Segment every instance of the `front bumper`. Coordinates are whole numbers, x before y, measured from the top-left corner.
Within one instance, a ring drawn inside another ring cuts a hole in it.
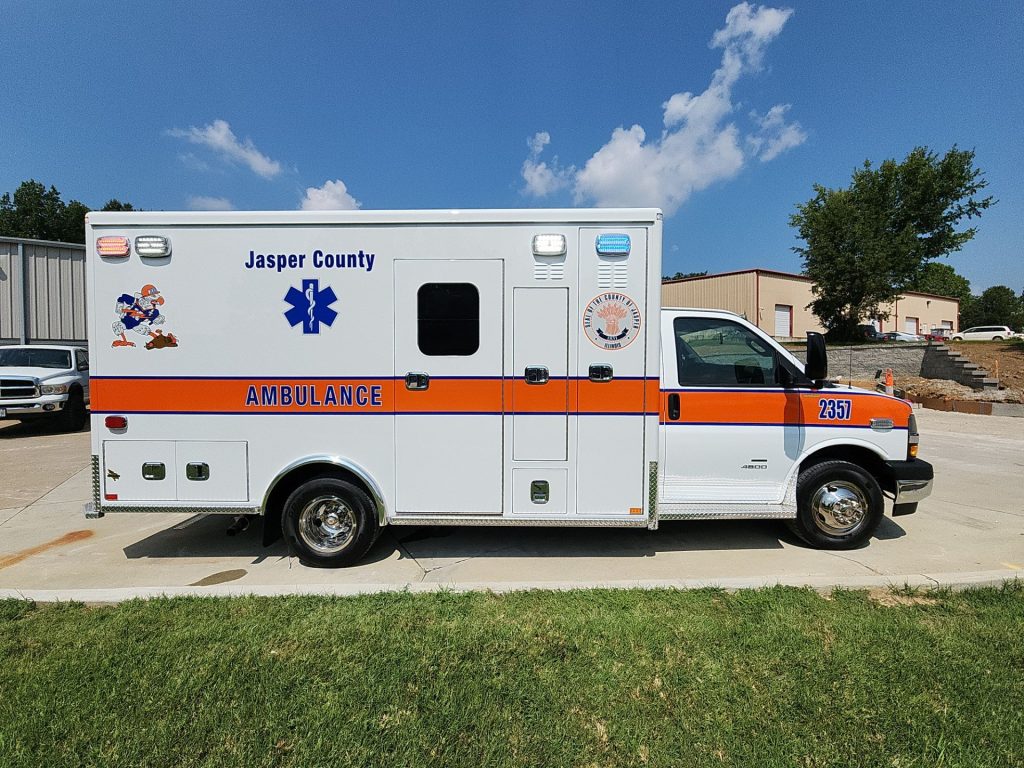
[[[890,489],[894,494],[894,504],[907,504],[916,503],[926,498],[931,494],[934,475],[933,466],[929,463],[919,459],[913,459],[906,461],[893,461],[885,462],[889,476],[890,484]]]
[[[0,413],[4,414],[6,418],[21,418],[39,415],[44,415],[56,413],[63,409],[69,396],[61,393],[61,395],[45,395],[28,401],[6,400],[0,399]]]

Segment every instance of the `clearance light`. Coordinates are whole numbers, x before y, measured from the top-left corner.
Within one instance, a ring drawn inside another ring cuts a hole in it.
[[[629,235],[625,234],[602,234],[597,236],[596,243],[596,250],[599,255],[629,255],[631,243]]]
[[[171,244],[169,238],[158,236],[140,236],[135,238],[135,248],[136,252],[140,257],[155,258],[170,256],[171,252]]]
[[[106,501],[114,501],[118,500],[118,495],[115,493],[106,493],[104,497]]]
[[[537,256],[560,256],[566,254],[567,250],[565,236],[561,234],[540,234],[533,237],[533,254]]]
[[[113,430],[122,429],[126,429],[128,424],[127,418],[123,416],[106,416],[104,422],[106,428]]]
[[[96,244],[97,253],[101,256],[112,257],[128,257],[130,253],[130,242],[127,237],[115,236],[105,236],[97,239]]]
[[[534,256],[565,256],[565,238],[564,234],[535,234],[534,239]]]

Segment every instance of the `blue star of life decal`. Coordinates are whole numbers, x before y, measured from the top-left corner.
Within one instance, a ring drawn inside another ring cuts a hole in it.
[[[321,323],[331,327],[338,313],[329,306],[338,300],[330,285],[321,291],[317,279],[302,280],[302,289],[290,287],[284,299],[292,306],[284,314],[292,328],[302,322],[303,334],[319,334]]]

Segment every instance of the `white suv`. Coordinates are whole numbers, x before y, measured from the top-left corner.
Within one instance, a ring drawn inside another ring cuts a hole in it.
[[[89,401],[89,364],[87,350],[82,347],[27,345],[0,347],[0,419],[16,419],[23,420],[39,418],[53,419],[64,429],[75,432],[83,428],[87,418],[86,405]]]
[[[1017,337],[1016,333],[1006,326],[980,326],[970,328],[952,335],[951,339],[955,341],[974,340],[993,340],[997,341]]]

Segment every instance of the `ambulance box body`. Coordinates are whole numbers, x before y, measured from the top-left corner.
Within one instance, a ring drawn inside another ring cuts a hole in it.
[[[328,566],[356,562],[387,524],[520,525],[657,527],[659,518],[798,517],[800,480],[808,472],[821,489],[803,504],[824,511],[821,545],[852,543],[873,531],[886,489],[906,505],[927,494],[932,477],[907,486],[907,450],[913,430],[907,404],[850,388],[838,393],[752,324],[729,313],[660,308],[662,216],[657,209],[184,213],[94,212],[87,217],[88,286],[94,498],[89,513],[178,511],[264,516],[267,539],[280,532],[305,561]],[[824,459],[855,464],[871,478],[858,480],[815,469]]]

